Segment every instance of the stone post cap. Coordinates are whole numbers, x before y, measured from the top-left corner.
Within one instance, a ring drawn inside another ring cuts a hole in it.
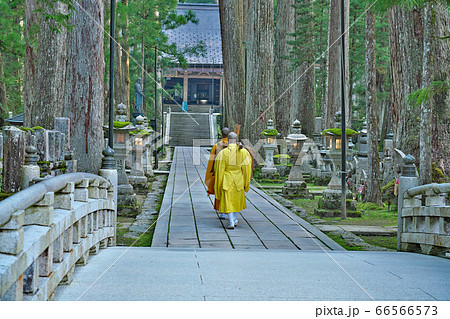
[[[126,108],[127,108],[125,104],[121,103],[117,106],[117,112],[120,114],[125,114],[126,112]]]
[[[404,157],[403,158],[404,165],[403,166],[401,175],[407,177],[416,177],[416,169],[414,164],[415,162],[415,158],[410,154],[409,154]]]
[[[410,154],[406,155],[403,159],[403,160],[405,164],[406,165],[410,165],[414,164],[415,160],[415,158]]]
[[[108,145],[103,151],[102,153],[104,157],[103,156],[101,168],[104,169],[115,169],[116,167],[114,157],[114,150]]]
[[[144,117],[140,115],[136,117],[136,124],[138,125],[142,125],[144,121]]]
[[[26,152],[24,165],[31,165],[36,166],[38,161],[39,157],[36,153],[37,153],[36,147],[32,146],[34,145],[30,145],[26,147],[25,152]]]

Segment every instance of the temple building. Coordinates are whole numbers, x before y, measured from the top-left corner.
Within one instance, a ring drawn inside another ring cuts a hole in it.
[[[217,4],[179,4],[177,8],[177,13],[181,14],[189,10],[194,11],[199,21],[198,25],[191,22],[172,30],[167,30],[165,34],[168,34],[170,43],[175,43],[179,49],[197,44],[201,41],[205,44],[206,50],[205,56],[185,56],[189,64],[188,70],[180,67],[173,68],[164,74],[165,80],[165,89],[173,92],[173,100],[169,98],[163,99],[166,106],[170,104],[180,104],[187,110],[195,108],[207,108],[213,106],[217,111],[222,104],[223,88],[223,69],[221,35],[219,12],[219,8]]]

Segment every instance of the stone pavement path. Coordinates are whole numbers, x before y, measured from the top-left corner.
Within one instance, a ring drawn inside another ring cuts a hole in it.
[[[226,229],[229,220],[220,220],[214,210],[212,204],[213,197],[207,198],[204,183],[204,179],[209,152],[205,148],[201,148],[195,153],[193,147],[176,147],[168,180],[153,238],[152,247],[189,248],[254,249],[322,250],[344,250],[340,246],[316,228],[286,209],[268,195],[254,187],[246,194],[247,206],[239,218],[239,225],[233,230]]]
[[[72,284],[58,287],[55,294],[55,300],[166,300],[170,301],[177,300],[314,300],[404,300],[421,301],[450,300],[450,260],[442,258],[411,253],[383,252],[311,251],[263,249],[254,250],[204,249],[111,247],[94,256],[90,256],[88,265],[76,267]]]
[[[225,229],[226,223],[218,219],[206,194],[203,182],[206,161],[203,157],[198,164],[194,166],[192,148],[177,146],[153,241],[153,247],[111,247],[90,258],[86,266],[76,267],[72,283],[67,286],[58,286],[55,292],[55,300],[257,300],[420,300],[429,301],[450,299],[450,260],[442,258],[410,253],[386,252],[346,252],[317,229],[290,212],[259,190],[254,188],[247,194],[248,208],[243,212],[239,226],[233,230]],[[203,148],[201,155],[208,155]]]

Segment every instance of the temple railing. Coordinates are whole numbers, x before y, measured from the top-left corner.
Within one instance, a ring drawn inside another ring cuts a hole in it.
[[[114,185],[102,177],[87,173],[70,173],[39,182],[0,202],[0,300],[51,300],[58,285],[71,283],[74,270],[76,264],[86,265],[90,254],[97,254],[102,249],[115,244],[116,211],[114,197]]]
[[[430,184],[408,188],[403,195],[403,206],[401,214],[401,230],[400,239],[402,251],[410,251],[442,256],[450,252],[450,183],[444,184]]]

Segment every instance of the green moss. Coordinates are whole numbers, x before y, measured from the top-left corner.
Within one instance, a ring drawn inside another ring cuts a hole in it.
[[[325,129],[322,133],[323,136],[328,135],[337,136],[341,136],[342,132],[342,129],[338,128],[332,128],[328,129]],[[351,129],[346,129],[346,135],[349,136],[355,135],[359,133]]]
[[[127,228],[120,228],[122,229],[117,229],[117,244],[126,246],[141,247],[150,247],[151,245],[153,234],[153,230],[150,231],[139,236],[138,239],[125,237],[125,234],[129,232]]]
[[[388,191],[391,191],[392,189],[392,194],[395,186],[395,179],[393,179],[393,180],[381,188],[381,192],[384,193]]]
[[[125,208],[134,209],[135,207],[136,206],[122,205],[117,205],[118,208]]]
[[[48,161],[38,161],[37,163],[38,165],[42,165],[47,164],[48,165],[52,162]]]
[[[275,179],[261,179],[260,181],[264,183],[276,184],[279,183],[282,185],[284,185],[284,181],[281,179],[277,179],[273,178]]]
[[[358,211],[364,208],[364,212],[361,217],[349,217],[345,220],[341,220],[340,217],[321,217],[315,214],[315,211],[318,207],[318,203],[321,197],[317,197],[314,199],[298,199],[292,200],[295,205],[304,208],[310,216],[324,220],[326,224],[332,223],[336,223],[338,225],[350,225],[373,226],[393,226],[397,225],[397,211],[395,207],[391,207],[391,211],[388,211],[386,204],[384,208],[383,208],[375,210],[367,209],[372,207],[366,203],[357,203],[357,209]]]
[[[274,129],[267,129],[263,130],[260,134],[260,135],[271,136],[277,136],[279,134],[278,130]]]
[[[276,154],[278,155],[274,155],[273,158],[276,159],[282,159],[282,158],[286,159],[290,159],[290,156],[287,154]]]
[[[133,123],[129,122],[125,122],[115,121],[113,122],[114,128],[119,128],[119,129],[127,126]],[[110,123],[106,124],[107,125]]]
[[[446,181],[445,175],[444,174],[442,170],[434,163],[432,163],[432,182],[437,183],[445,183]]]
[[[364,250],[362,246],[349,246],[341,236],[341,235],[334,234],[332,233],[328,233],[327,236],[334,240],[337,243],[345,249],[351,251],[362,251]]]
[[[381,192],[382,198],[383,201],[388,203],[388,208],[390,205],[392,201],[393,203],[396,198],[395,194],[394,196],[395,183],[395,179],[393,179],[393,180],[381,188]]]
[[[358,208],[359,209],[361,209],[365,211],[368,210],[374,211],[381,210],[385,210],[385,207],[379,207],[378,204],[370,202],[365,202],[367,203],[359,203]]]
[[[42,129],[44,128],[40,126],[36,126],[32,128],[34,129],[32,130],[37,130]]]
[[[147,136],[153,133],[147,129],[142,129],[144,130],[129,131],[130,135],[136,135]]]
[[[20,128],[19,126],[19,129],[26,132],[26,131],[30,131],[32,133],[35,131],[31,128],[21,126]]]
[[[397,237],[395,236],[360,236],[365,242],[375,246],[388,248],[389,249],[396,250],[397,248]]]
[[[6,193],[0,192],[0,201],[5,199],[11,196],[12,195],[14,195],[14,193]]]

